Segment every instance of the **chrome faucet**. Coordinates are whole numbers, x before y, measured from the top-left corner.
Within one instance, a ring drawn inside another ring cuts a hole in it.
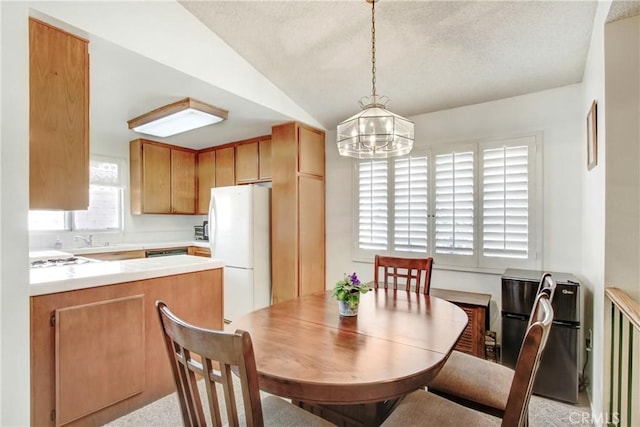
[[[85,247],[91,247],[93,246],[92,239],[92,234],[89,234],[87,238],[81,235],[78,235],[74,236],[74,240],[77,241],[81,240],[85,243]]]

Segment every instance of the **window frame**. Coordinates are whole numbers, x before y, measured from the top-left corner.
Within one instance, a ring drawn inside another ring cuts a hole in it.
[[[428,167],[427,187],[428,209],[428,247],[426,253],[399,251],[392,250],[395,230],[395,210],[393,204],[395,188],[393,158],[385,159],[389,162],[387,178],[387,250],[368,250],[359,248],[359,162],[368,160],[352,159],[352,261],[372,263],[376,254],[406,257],[430,256],[434,258],[434,268],[450,270],[489,273],[501,273],[507,268],[540,269],[542,261],[542,214],[543,210],[542,131],[519,134],[499,137],[416,146],[408,156],[426,156]],[[529,195],[528,218],[528,258],[524,259],[501,257],[490,257],[483,255],[483,190],[482,186],[483,150],[505,146],[528,146],[528,187]],[[470,150],[473,152],[473,172],[474,200],[473,239],[474,251],[473,255],[435,254],[435,159],[436,155]]]
[[[60,229],[29,229],[29,232],[45,234],[60,233],[86,232],[111,233],[119,233],[124,231],[124,218],[125,202],[124,195],[126,187],[125,165],[126,161],[120,158],[98,155],[90,155],[90,161],[118,164],[118,182],[112,185],[96,184],[91,183],[91,176],[90,179],[88,192],[92,186],[99,187],[107,187],[116,188],[118,192],[119,203],[118,224],[116,228],[74,228],[75,219],[74,216],[76,211],[56,211],[64,214],[64,228]]]

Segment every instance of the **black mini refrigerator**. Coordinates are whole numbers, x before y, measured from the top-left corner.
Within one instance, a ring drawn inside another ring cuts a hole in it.
[[[580,322],[580,285],[572,274],[551,272],[557,285],[552,305],[554,312],[554,318],[546,348],[541,361],[533,391],[536,394],[566,402],[578,403],[579,371],[577,363]],[[540,279],[544,272],[540,271],[507,269],[502,277],[502,364],[514,369],[524,336]]]

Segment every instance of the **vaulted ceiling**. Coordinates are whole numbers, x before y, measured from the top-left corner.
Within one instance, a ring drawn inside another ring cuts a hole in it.
[[[376,3],[376,38],[377,90],[390,98],[389,109],[398,114],[409,116],[514,96],[580,82],[583,74],[597,5],[595,1],[408,1],[381,0]],[[359,110],[358,99],[371,94],[371,5],[364,0],[304,1],[180,1],[181,4],[298,104],[328,129]]]

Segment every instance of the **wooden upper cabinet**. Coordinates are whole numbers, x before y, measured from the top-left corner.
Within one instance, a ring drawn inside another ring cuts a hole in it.
[[[251,183],[271,180],[271,137],[269,135],[236,142],[236,184]]]
[[[146,144],[140,147],[142,156],[142,180],[143,186],[142,199],[143,213],[171,213],[171,149],[168,147],[150,144]]]
[[[259,180],[271,180],[272,176],[271,171],[271,139],[269,136],[268,139],[264,139],[259,142]]]
[[[232,146],[216,150],[216,156],[215,179],[216,187],[229,186],[235,185],[235,148]]]
[[[189,150],[171,149],[171,184],[172,212],[179,214],[195,214],[196,192],[196,152]]]
[[[198,190],[197,211],[196,213],[202,215],[208,215],[208,212],[211,195],[211,188],[215,187],[215,159],[216,155],[214,150],[207,151],[202,151],[198,153],[197,173]]]
[[[259,142],[254,142],[244,143],[236,145],[236,183],[248,183],[257,181],[259,178]]]
[[[89,205],[89,64],[88,41],[34,19],[29,18],[29,118],[30,138],[29,159],[30,209],[86,210]]]
[[[196,155],[195,151],[157,142],[142,139],[138,139],[130,142],[131,213],[136,214],[194,214],[196,197]]]
[[[325,153],[324,149],[325,135],[321,131],[304,127],[298,127],[299,161],[299,172],[312,175],[320,176],[324,176],[325,172]]]

